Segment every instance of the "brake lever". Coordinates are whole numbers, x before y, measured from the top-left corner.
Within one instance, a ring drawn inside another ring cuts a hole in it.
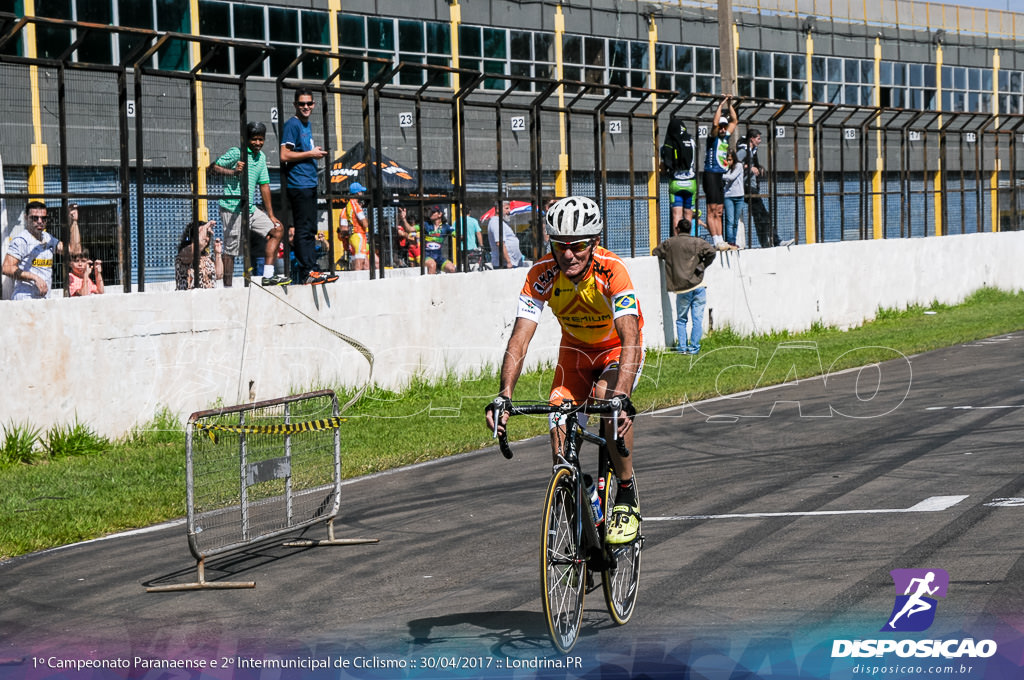
[[[494,423],[493,427],[492,438],[498,438],[498,430],[500,423],[501,415],[503,414],[505,402],[501,397],[496,397],[491,404],[494,416]]]
[[[494,424],[492,437],[498,439],[499,449],[506,459],[512,459],[513,453],[508,443],[507,436],[507,432],[499,435],[498,431],[503,413],[505,409],[506,400],[501,397],[496,397],[492,402],[494,418]]]
[[[622,458],[629,458],[630,452],[625,443],[624,439],[618,436],[618,414],[623,408],[622,398],[614,397],[609,401],[614,409],[612,420],[612,429],[614,441],[617,449]]]

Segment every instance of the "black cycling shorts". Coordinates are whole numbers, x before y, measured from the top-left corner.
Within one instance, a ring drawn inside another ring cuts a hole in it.
[[[723,173],[718,173],[705,171],[702,176],[702,183],[705,196],[705,200],[708,205],[717,204],[724,205],[724,188]]]

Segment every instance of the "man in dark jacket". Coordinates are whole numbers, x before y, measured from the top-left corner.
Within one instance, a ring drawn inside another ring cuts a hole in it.
[[[760,163],[758,155],[758,148],[762,140],[762,135],[760,131],[755,129],[749,129],[746,137],[737,146],[737,156],[744,166],[744,182],[746,198],[749,205],[751,218],[761,247],[772,247],[780,245],[780,240],[776,229],[772,222],[769,210],[761,192],[761,183],[765,176],[765,169]]]
[[[703,283],[704,270],[716,257],[715,249],[705,240],[690,235],[691,223],[681,219],[676,226],[676,235],[665,240],[655,247],[653,254],[666,262],[666,286],[668,291],[676,293],[676,352],[696,355],[700,350],[700,343],[703,333],[703,320],[706,303],[706,290]],[[692,319],[692,333],[687,334],[687,321]]]

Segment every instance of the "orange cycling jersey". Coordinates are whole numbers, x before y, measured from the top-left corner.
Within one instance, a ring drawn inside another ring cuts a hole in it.
[[[562,345],[584,349],[605,349],[618,346],[621,342],[614,326],[614,319],[626,315],[638,316],[638,326],[642,329],[643,319],[632,283],[622,259],[611,251],[599,246],[595,247],[589,272],[578,284],[574,284],[561,271],[551,254],[545,255],[531,268],[519,297],[518,316],[539,322],[544,305],[548,303],[563,329]]]
[[[339,226],[344,230],[347,226],[350,230],[347,242],[343,242],[343,247],[347,249],[350,255],[357,257],[365,257],[368,253],[367,229],[362,226],[362,221],[366,219],[366,213],[357,200],[353,199],[346,202],[339,219]]]
[[[340,218],[340,224],[343,226],[349,225],[353,233],[366,234],[366,229],[362,226],[361,222],[367,218],[364,210],[355,199],[346,202]]]

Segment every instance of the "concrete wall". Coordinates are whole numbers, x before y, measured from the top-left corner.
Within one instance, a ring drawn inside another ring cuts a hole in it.
[[[526,270],[414,278],[399,276],[380,281],[350,279],[326,286],[266,290],[258,287],[181,292],[167,291],[0,304],[2,323],[4,394],[0,423],[27,422],[46,427],[78,418],[104,434],[119,435],[150,420],[158,409],[165,406],[181,416],[220,403],[227,405],[320,387],[364,384],[369,374],[367,360],[337,336],[310,322],[310,318],[367,346],[375,356],[373,379],[379,386],[400,387],[415,375],[436,376],[498,366],[514,319],[516,297]],[[708,270],[709,306],[717,328],[727,325],[742,333],[808,329],[814,322],[849,328],[873,317],[878,308],[901,308],[914,303],[956,303],[983,285],[1009,290],[1024,289],[1024,232],[900,240],[838,243],[723,253]],[[645,316],[645,343],[651,347],[664,346],[673,324],[672,301],[664,294],[658,259],[647,257],[628,262]],[[528,356],[531,365],[554,359],[560,333],[552,315],[546,313]]]

